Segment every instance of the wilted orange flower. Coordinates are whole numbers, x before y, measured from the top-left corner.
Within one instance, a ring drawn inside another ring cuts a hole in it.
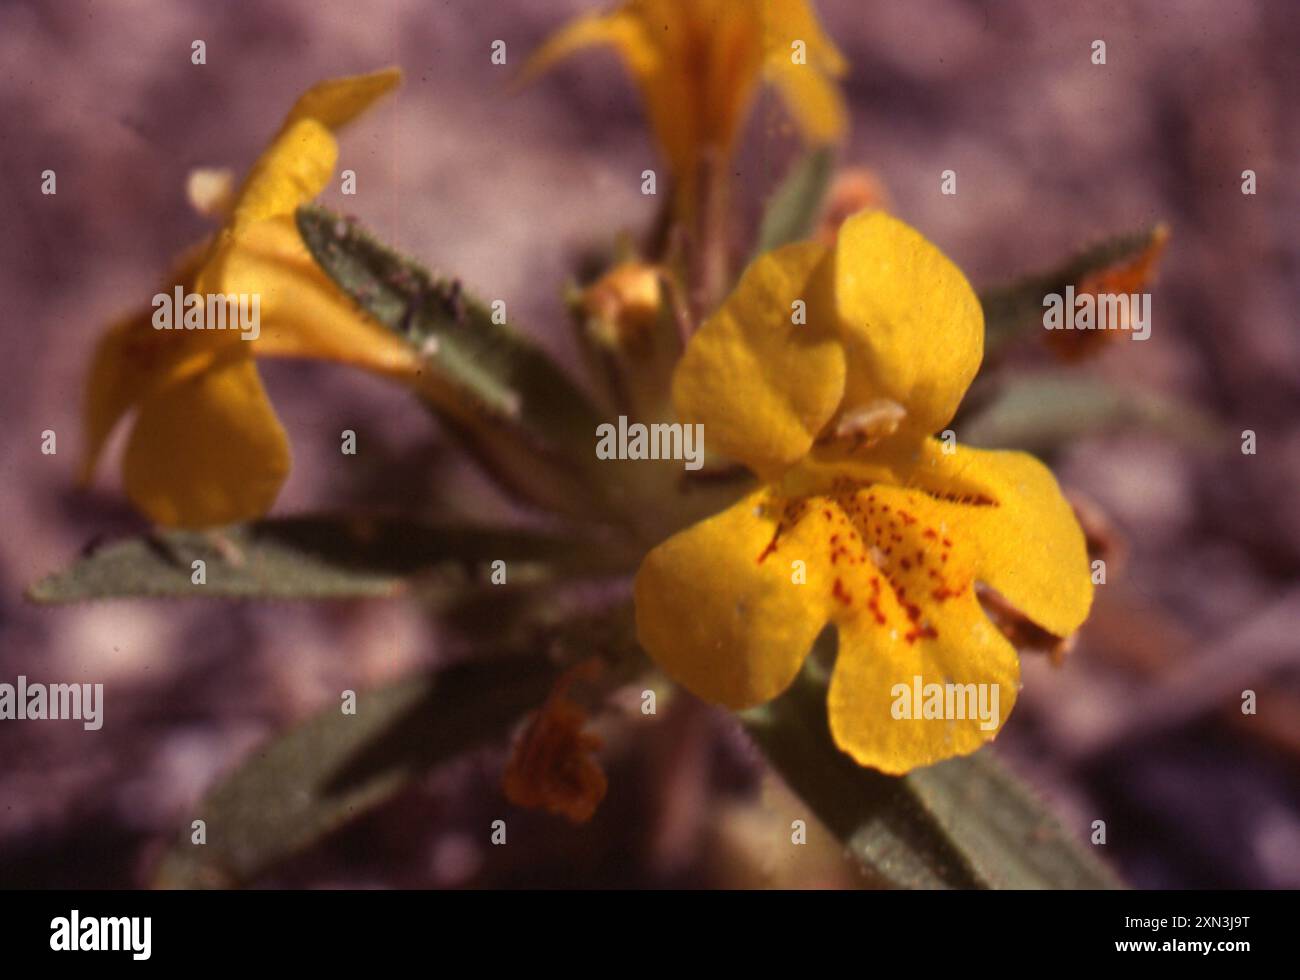
[[[546,702],[532,718],[514,747],[503,776],[503,789],[508,800],[517,806],[542,809],[581,824],[591,818],[607,792],[607,778],[593,754],[603,746],[601,737],[583,730],[588,720],[585,710],[567,696],[572,682],[588,670],[587,664],[566,673],[556,684]]]
[[[1080,279],[1075,288],[1075,296],[1126,295],[1142,293],[1150,284],[1169,237],[1168,227],[1162,225],[1156,228],[1147,247],[1135,255]],[[1046,330],[1046,341],[1053,352],[1063,361],[1074,362],[1099,354],[1107,345],[1129,329],[1129,306],[1125,305],[1117,311],[1118,322],[1110,323],[1103,308],[1099,307],[1097,328],[1090,330]]]

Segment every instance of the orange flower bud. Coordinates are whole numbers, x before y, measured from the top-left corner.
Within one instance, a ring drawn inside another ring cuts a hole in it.
[[[582,293],[581,306],[587,315],[591,334],[599,342],[611,348],[627,348],[635,346],[646,338],[658,318],[662,300],[662,291],[659,272],[656,267],[635,261],[628,261],[612,268]]]

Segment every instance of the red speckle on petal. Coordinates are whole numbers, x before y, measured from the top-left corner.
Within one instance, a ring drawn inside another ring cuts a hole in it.
[[[833,597],[844,605],[849,606],[852,602],[852,597],[845,589],[840,579],[836,578],[834,582],[832,593]]]

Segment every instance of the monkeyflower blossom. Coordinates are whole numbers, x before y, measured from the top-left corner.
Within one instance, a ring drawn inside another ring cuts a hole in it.
[[[981,363],[984,331],[981,305],[960,271],[917,231],[880,211],[863,211],[844,221],[832,246],[810,241],[786,246],[755,259],[728,298],[693,337],[674,374],[673,399],[683,421],[703,424],[709,449],[744,463],[763,485],[723,512],[674,535],[647,554],[635,579],[636,626],[641,643],[667,673],[705,700],[740,710],[773,699],[792,683],[819,633],[833,623],[840,641],[828,692],[828,720],[836,744],[861,764],[894,774],[974,751],[994,737],[1014,705],[1019,683],[1018,652],[980,607],[977,584],[1045,631],[1064,638],[1079,628],[1090,609],[1092,590],[1083,532],[1048,468],[1026,453],[968,449],[944,431]]]
[[[821,27],[807,0],[629,0],[612,11],[581,16],[552,36],[530,60],[524,77],[534,76],[575,51],[594,45],[610,45],[618,52],[642,94],[654,134],[671,169],[685,189],[678,200],[692,200],[691,188],[703,163],[729,158],[761,83],[769,82],[782,97],[804,138],[811,143],[833,142],[844,133],[847,117],[836,79],[846,71],[846,62]]]
[[[128,495],[139,510],[157,524],[193,528],[228,524],[262,516],[270,509],[291,467],[288,440],[263,388],[254,360],[260,356],[306,357],[345,363],[403,381],[416,382],[422,372],[418,351],[366,315],[316,266],[295,225],[294,210],[321,193],[332,176],[339,152],[334,133],[399,84],[400,71],[392,69],[322,82],[301,95],[233,198],[227,202],[209,174],[191,185],[191,193],[225,213],[224,223],[210,240],[195,247],[180,263],[161,294],[258,298],[259,329],[242,333],[213,329],[158,329],[157,308],[147,307],[114,324],[100,340],[91,364],[84,414],[87,447],[82,479],[88,480],[112,430],[133,409],[135,414],[123,461],[123,482]]]

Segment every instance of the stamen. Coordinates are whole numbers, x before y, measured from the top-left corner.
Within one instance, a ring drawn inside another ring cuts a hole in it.
[[[900,404],[888,399],[877,399],[865,405],[847,409],[840,415],[829,435],[818,441],[848,443],[853,450],[869,448],[896,432],[906,415],[906,411]]]

